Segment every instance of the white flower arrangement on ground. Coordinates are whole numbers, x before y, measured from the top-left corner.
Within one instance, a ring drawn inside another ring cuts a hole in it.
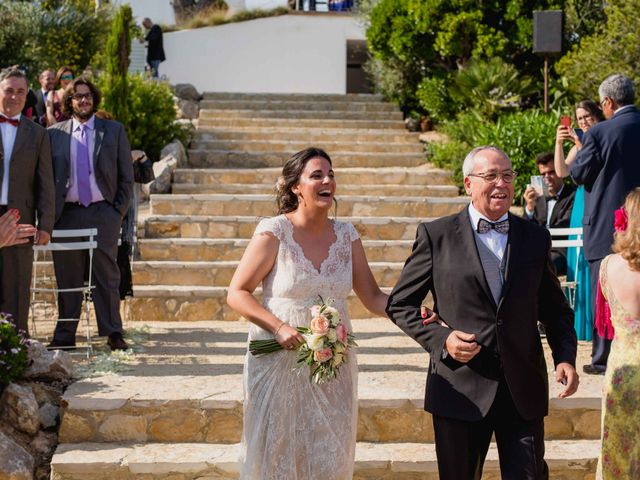
[[[296,349],[297,355],[296,368],[300,368],[304,365],[309,366],[310,380],[317,384],[333,380],[337,375],[340,366],[344,363],[350,347],[357,346],[353,335],[347,331],[345,324],[341,320],[338,310],[331,306],[331,301],[326,302],[319,296],[320,303],[310,308],[312,318],[309,327],[296,327],[305,339],[305,343],[300,344]],[[249,345],[249,351],[254,355],[260,355],[274,352],[284,349],[274,338],[266,340],[252,340]]]

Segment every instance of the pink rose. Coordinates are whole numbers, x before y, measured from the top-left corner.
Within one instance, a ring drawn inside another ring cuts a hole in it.
[[[321,363],[329,360],[333,357],[333,353],[331,348],[327,347],[320,350],[314,352],[314,361]]]
[[[316,316],[318,317],[313,318],[310,324],[310,328],[313,333],[319,335],[326,335],[330,326],[329,321],[325,317],[321,316]]]
[[[336,332],[338,340],[342,343],[346,343],[347,341],[347,330],[344,324],[340,323],[336,328]]]

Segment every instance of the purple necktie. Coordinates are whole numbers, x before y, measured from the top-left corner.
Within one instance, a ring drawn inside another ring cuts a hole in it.
[[[92,197],[90,183],[90,162],[87,138],[87,127],[84,125],[80,125],[80,138],[77,142],[76,161],[76,165],[78,188],[78,192],[79,202],[85,207],[91,204]]]

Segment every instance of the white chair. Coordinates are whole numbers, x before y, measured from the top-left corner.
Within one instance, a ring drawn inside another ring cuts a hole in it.
[[[552,248],[575,248],[575,264],[572,281],[565,280],[560,283],[566,295],[571,308],[574,308],[575,296],[578,285],[578,272],[580,255],[583,245],[583,231],[582,227],[574,227],[572,228],[552,228],[548,229],[552,239]],[[575,238],[569,239],[560,239],[556,237],[568,237],[575,236]]]
[[[87,357],[92,353],[91,313],[92,293],[94,286],[92,280],[93,254],[97,246],[97,228],[89,228],[85,229],[65,229],[53,230],[50,243],[44,246],[34,246],[34,257],[31,295],[32,327],[34,334],[37,334],[36,325],[36,315],[35,308],[39,298],[43,298],[45,303],[48,296],[53,295],[56,315],[58,311],[57,299],[58,293],[73,292],[79,292],[83,295],[84,307],[80,316],[84,318],[84,322],[86,329],[87,347]],[[47,269],[43,262],[47,257],[46,252],[61,251],[79,251],[82,250],[87,251],[89,258],[88,278],[83,284],[76,287],[62,289],[58,288],[52,271]],[[83,318],[58,318],[55,322],[79,322]],[[40,281],[47,286],[36,286]],[[41,271],[43,276],[38,277]],[[49,271],[52,276],[47,276]]]

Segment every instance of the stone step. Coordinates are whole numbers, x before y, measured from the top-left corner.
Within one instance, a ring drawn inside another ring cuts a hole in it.
[[[208,321],[216,319],[234,322],[240,318],[226,303],[227,286],[165,285],[134,285],[134,296],[129,303],[130,311],[129,318],[134,322],[154,320],[161,321]],[[370,318],[370,314],[352,291],[348,299],[348,308],[353,319]],[[261,292],[257,290],[255,295],[260,296]],[[391,289],[382,289],[387,291]]]
[[[222,194],[175,194],[169,195],[162,194],[150,196],[151,215],[211,215],[226,216],[245,215],[268,216],[274,214],[275,200],[274,195]],[[452,214],[457,212],[469,203],[469,197],[422,197],[378,196],[374,195],[360,196],[338,196],[338,216],[389,216],[437,217]]]
[[[307,106],[301,103],[301,110],[284,110],[240,108],[232,109],[234,108],[210,108],[200,109],[199,115],[199,119],[212,119],[224,117],[231,119],[243,118],[250,119],[259,120],[275,118],[278,119],[301,119],[326,120],[391,120],[399,123],[402,122],[402,114],[397,108],[393,111],[369,111],[358,109],[350,110],[348,105],[340,109],[314,110],[309,110],[303,109]]]
[[[296,149],[286,152],[268,152],[192,149],[189,152],[188,164],[192,167],[201,168],[249,168],[282,167],[292,154],[297,153]],[[424,154],[408,153],[394,153],[334,151],[329,153],[334,169],[352,167],[417,167],[425,164],[426,160]]]
[[[338,179],[338,191],[347,192],[351,195],[369,195],[373,193],[383,196],[427,196],[450,197],[459,196],[458,187],[451,185],[398,185],[390,184],[384,185],[378,184],[342,185]],[[275,190],[275,182],[266,184],[223,183],[203,185],[204,184],[172,183],[172,193],[177,194],[266,194],[273,195]]]
[[[429,164],[424,164],[418,167],[339,168],[335,173],[338,185],[347,185],[368,184],[384,185],[388,184],[421,186],[426,185],[444,185],[453,186],[451,173],[445,170],[436,168]],[[184,184],[229,184],[233,183],[248,184],[264,184],[273,186],[281,172],[281,168],[256,168],[226,169],[221,168],[217,169],[177,169],[174,174],[174,182]]]
[[[279,100],[271,99],[262,100],[256,99],[231,99],[227,100],[221,99],[203,99],[200,103],[200,111],[217,110],[238,110],[275,111],[279,113],[290,111],[300,111],[313,112],[320,117],[327,112],[391,113],[400,113],[398,106],[391,103],[376,101],[367,102],[367,101],[350,102],[343,99],[335,100],[328,99],[318,100],[299,100],[283,99]]]
[[[240,446],[236,444],[231,445],[194,443],[184,444],[134,444],[111,447],[100,444],[60,444],[52,460],[52,478],[56,480],[112,480],[116,479],[141,480],[230,480],[239,478],[239,464]],[[410,443],[382,444],[360,442],[356,446],[353,480],[435,480],[439,479],[434,445]],[[599,450],[599,440],[584,440],[579,442],[569,441],[546,441],[546,457],[550,480],[581,480],[594,478]],[[482,480],[494,480],[500,477],[497,449],[492,443],[483,470]]]
[[[261,218],[255,215],[229,217],[231,216],[199,216],[164,215],[160,216],[150,216],[145,223],[144,238],[189,238],[214,239],[251,238],[257,224]],[[414,240],[418,224],[423,221],[428,221],[432,218],[398,217],[351,217],[341,216],[339,220],[352,222],[363,239],[372,240]]]
[[[197,122],[198,130],[216,128],[236,128],[240,127],[261,128],[260,127],[285,129],[302,127],[324,129],[340,129],[344,131],[348,131],[354,129],[376,129],[400,132],[406,131],[403,122],[397,120],[379,119],[366,119],[358,120],[342,118],[344,119],[282,118],[266,118],[258,119],[250,117],[248,118],[229,118],[224,116],[216,118],[199,118]]]
[[[363,102],[367,103],[376,102],[381,102],[384,100],[382,95],[376,94],[306,94],[301,93],[285,94],[263,93],[247,93],[225,92],[203,92],[203,100],[227,100],[250,101],[296,101],[305,102],[340,101],[349,103],[358,102]]]
[[[158,285],[205,286],[228,286],[238,265],[238,261],[204,261],[200,260],[191,262],[185,261],[155,261],[135,261],[132,266],[134,284],[147,286]],[[369,266],[379,286],[390,288],[394,286],[402,269],[404,262],[370,262]]]
[[[240,259],[249,241],[248,239],[207,239],[174,238],[170,239],[140,239],[137,246],[140,259],[144,261],[162,260],[189,261],[231,261]],[[364,240],[363,245],[369,262],[404,262],[410,253],[413,244],[412,240],[389,241],[379,240]]]
[[[195,133],[193,142],[220,140],[227,141],[231,140],[254,141],[291,141],[304,142],[308,145],[323,142],[343,142],[348,141],[357,143],[361,142],[409,144],[419,144],[419,134],[402,131],[375,129],[352,129],[348,130],[342,129],[296,128],[275,128],[271,127],[255,128],[235,128],[199,128]]]
[[[70,386],[64,394],[65,407],[59,436],[61,443],[175,442],[236,443],[241,438],[243,390],[242,373],[249,325],[246,321],[232,322],[150,323],[148,337],[127,365],[128,369],[117,375],[106,375],[83,379]],[[388,320],[368,318],[351,322],[358,345],[358,441],[387,443],[402,442],[434,442],[431,415],[423,410],[425,381],[429,354]],[[577,394],[567,399],[556,398],[562,386],[556,382],[550,368],[550,414],[546,420],[545,435],[548,440],[599,439],[602,376],[584,376]],[[588,360],[590,349],[590,342],[579,342],[579,365]],[[548,346],[543,342],[548,367],[553,364]]]
[[[193,150],[199,150],[216,151],[225,150],[237,152],[264,152],[269,154],[280,153],[286,153],[287,155],[304,149],[310,146],[314,146],[323,149],[331,156],[333,151],[360,153],[402,153],[423,155],[424,147],[420,142],[410,143],[390,143],[356,142],[349,140],[336,141],[328,140],[323,142],[297,141],[292,141],[288,139],[264,141],[254,140],[250,141],[239,139],[237,140],[197,140],[191,143]]]

